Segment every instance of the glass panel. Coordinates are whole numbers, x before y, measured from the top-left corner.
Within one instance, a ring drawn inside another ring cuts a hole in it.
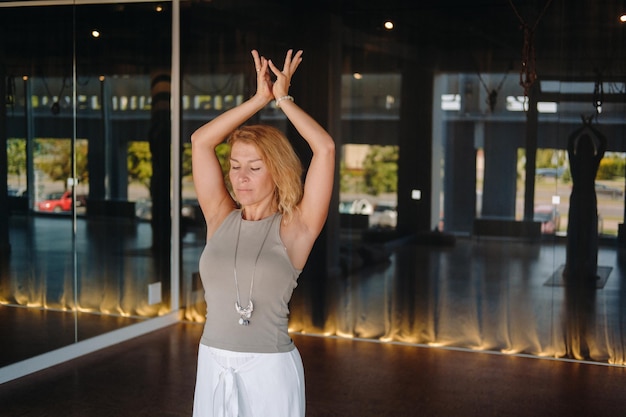
[[[251,88],[244,72],[248,68],[244,63],[252,63],[250,50],[243,47],[233,47],[228,55],[220,55],[213,50],[215,40],[224,36],[229,36],[229,32],[220,29],[219,34],[209,29],[221,27],[224,22],[222,14],[215,14],[211,5],[197,5],[190,9],[182,8],[181,38],[193,38],[193,42],[183,42],[181,53],[185,58],[185,70],[182,75],[182,121],[183,127],[181,155],[181,246],[182,250],[181,289],[181,309],[186,320],[201,322],[205,320],[206,308],[203,289],[198,270],[198,262],[206,241],[205,224],[203,215],[198,204],[191,173],[191,149],[190,136],[193,131],[222,112],[242,103],[244,99],[244,93]],[[258,116],[270,125],[285,126],[285,117],[274,108],[264,109]],[[218,155],[225,173],[228,147],[224,144],[218,147]],[[205,30],[198,32],[193,22],[200,19]]]
[[[114,328],[169,312],[171,206],[169,185],[171,181],[170,121],[171,9],[155,2],[147,3],[103,5],[83,5],[76,8],[76,64],[77,140],[74,146],[78,184],[89,183],[85,216],[77,219],[76,233],[79,244],[77,248],[77,274],[78,310],[90,314],[79,318],[79,332],[97,323],[104,327]],[[85,152],[79,145],[82,138],[90,144]],[[137,21],[141,21],[141,31],[137,30]]]
[[[567,145],[569,135],[580,126],[580,116],[603,110],[597,120],[613,139],[598,172],[598,229],[600,237],[599,265],[619,269],[614,246],[623,220],[623,147],[619,138],[623,136],[623,107],[608,91],[624,92],[620,83],[605,83],[603,105],[592,99],[598,84],[590,80],[566,81],[576,77],[564,64],[569,46],[553,40],[552,35],[565,29],[567,18],[551,12],[545,15],[547,39],[552,44],[550,55],[541,57],[561,76],[533,84],[537,91],[519,84],[524,75],[516,72],[501,44],[465,32],[466,23],[426,27],[433,44],[419,30],[385,31],[374,12],[354,6],[354,10],[334,9],[338,17],[323,35],[333,41],[309,49],[326,58],[328,46],[341,44],[319,72],[339,79],[340,95],[330,82],[308,78],[316,92],[298,102],[321,114],[333,113],[330,119],[339,148],[337,211],[328,222],[328,236],[318,244],[330,254],[337,225],[339,245],[331,255],[339,264],[310,280],[303,276],[291,304],[291,330],[355,337],[557,357],[583,357],[579,346],[575,348],[576,317],[599,321],[589,337],[597,344],[590,357],[600,361],[624,361],[618,318],[592,311],[576,312],[569,303],[572,294],[563,290],[561,266],[566,262],[568,221],[572,183]],[[280,27],[280,39],[244,24],[264,15],[262,9],[194,3],[183,11],[183,39],[194,40],[184,44],[184,141],[198,127],[224,109],[222,96],[251,95],[255,84],[247,72],[250,49],[281,50],[290,27]],[[183,147],[183,192],[186,233],[183,239],[183,290],[187,320],[204,321],[204,309],[197,265],[204,244],[203,225],[196,211],[186,143]],[[436,11],[426,4],[402,10],[409,16],[430,20],[435,16],[448,23],[455,10]],[[618,281],[595,300],[597,308],[622,314],[617,301]],[[485,25],[485,11],[478,7],[472,22],[488,31],[499,25]],[[280,113],[267,108],[256,121],[279,123]],[[511,43],[519,41],[520,33],[510,30]],[[384,222],[375,219],[379,212],[389,215]],[[515,22],[515,14],[505,5],[506,12]],[[317,267],[317,257],[304,271]]]
[[[378,234],[395,230],[397,224],[398,148],[397,128],[376,130],[363,128],[363,124],[378,123],[392,126],[399,121],[401,79],[401,75],[392,73],[371,73],[356,72],[342,75],[341,115],[342,123],[346,128],[340,155],[339,198],[339,207],[340,223],[343,229],[358,238],[362,233]]]
[[[0,208],[2,255],[0,290],[0,313],[29,324],[15,327],[13,352],[2,356],[9,362],[169,311],[170,223],[181,221],[181,302],[186,320],[204,321],[203,293],[196,266],[206,238],[190,175],[189,138],[194,129],[253,94],[250,49],[258,47],[274,57],[283,56],[286,38],[306,47],[305,61],[294,84],[297,101],[325,122],[337,140],[340,163],[335,208],[290,304],[292,330],[395,341],[624,363],[619,247],[624,245],[624,84],[618,67],[621,36],[615,34],[616,25],[597,25],[614,7],[597,2],[584,9],[599,19],[569,16],[582,8],[546,9],[537,31],[537,63],[545,73],[531,87],[520,85],[519,56],[511,66],[509,46],[521,41],[516,18],[540,15],[530,4],[517,15],[506,5],[488,13],[480,7],[443,10],[432,1],[403,9],[403,18],[417,26],[386,32],[373,9],[356,5],[333,7],[332,18],[322,6],[306,20],[277,19],[270,30],[259,30],[268,9],[262,5],[181,1],[183,117],[181,155],[181,213],[171,215],[169,114],[170,14],[168,3],[107,4],[99,5],[3,8],[1,15],[2,70],[6,127],[6,204]],[[596,290],[566,285],[563,280],[575,210],[570,140],[583,125],[581,115],[604,135],[608,141],[594,181],[598,218],[586,223],[591,242],[598,238]],[[270,104],[255,121],[279,126],[297,139],[281,112]],[[493,11],[509,17],[484,21]],[[591,60],[613,67],[592,70]],[[467,33],[468,22],[485,31]],[[581,23],[570,33],[570,20]],[[71,199],[52,194],[70,192]]]
[[[66,6],[52,9],[44,7],[2,9],[2,36],[6,57],[4,64],[3,83],[8,79],[9,89],[13,96],[6,110],[9,165],[11,173],[6,181],[20,195],[12,197],[10,215],[6,218],[8,224],[10,252],[1,272],[0,311],[3,323],[10,323],[11,333],[4,338],[6,348],[1,359],[4,365],[74,343],[77,339],[75,299],[75,273],[73,227],[73,198],[68,198],[73,190],[68,180],[72,171],[72,140],[74,136],[72,125],[73,94],[72,71],[73,25],[72,8]],[[50,19],[55,22],[55,30],[47,31],[41,23]]]
[[[2,36],[6,56],[7,116],[7,191],[10,195],[10,215],[7,219],[11,252],[3,252],[0,285],[0,314],[3,322],[18,330],[6,335],[1,366],[169,312],[170,254],[170,124],[171,11],[160,3],[140,3],[132,4],[2,8]],[[150,216],[143,215],[141,201],[150,207]],[[146,31],[136,31],[138,20]],[[54,31],[50,27],[40,22],[54,22]]]
[[[573,87],[567,82],[553,82],[547,91],[537,92],[536,113],[531,112],[529,99],[512,93],[520,87],[498,74],[490,77],[464,73],[440,75],[438,95],[441,99],[441,113],[433,119],[442,123],[444,155],[443,167],[455,167],[442,170],[444,218],[444,229],[461,236],[468,231],[485,242],[492,238],[498,239],[499,251],[511,262],[515,262],[517,243],[530,237],[521,226],[527,221],[526,210],[532,208],[532,220],[540,226],[541,239],[530,240],[536,251],[527,267],[535,268],[542,264],[547,271],[536,270],[529,277],[536,285],[522,285],[514,302],[526,311],[554,310],[554,323],[548,323],[539,317],[526,317],[527,323],[509,319],[495,327],[507,327],[512,340],[507,342],[486,338],[491,344],[508,345],[507,351],[518,351],[526,338],[520,332],[534,320],[538,330],[545,326],[563,328],[563,333],[537,333],[541,354],[614,361],[620,357],[610,358],[610,352],[622,350],[613,343],[620,331],[614,324],[604,329],[612,321],[594,307],[601,304],[607,312],[616,309],[610,289],[601,293],[596,288],[603,288],[616,265],[612,247],[623,222],[624,199],[623,155],[619,142],[615,140],[623,130],[623,107],[607,94],[601,112],[594,114],[592,103],[593,83],[586,83],[588,102],[580,102],[584,82]],[[586,134],[592,141],[590,158],[599,158],[594,191],[593,182],[586,197],[572,204],[574,180],[572,157],[581,157],[567,148],[583,140]],[[459,197],[468,186],[460,186],[475,167],[466,163],[471,144],[477,147],[476,174],[476,216],[472,225],[463,215],[470,206],[470,200]],[[482,79],[503,79],[499,92],[507,96],[504,102],[491,108],[483,107],[495,103],[476,99],[476,87]],[[597,276],[592,272],[592,282],[574,281],[565,271],[570,262],[576,264],[578,257],[588,258],[597,268]],[[472,329],[464,324],[463,328],[449,327],[452,340],[445,343],[464,344],[458,336]],[[559,102],[542,101],[543,93],[559,91]],[[582,210],[595,213],[596,200],[598,217],[590,225]],[[532,291],[534,286],[543,287],[548,297],[542,299]],[[609,137],[607,152],[601,155],[601,136]],[[518,286],[513,273],[506,278],[508,285]],[[529,193],[527,175],[534,175]],[[452,97],[459,97],[457,106],[452,106]],[[578,220],[569,219],[573,212]],[[507,303],[513,302],[503,295]],[[532,170],[527,166],[532,161]]]

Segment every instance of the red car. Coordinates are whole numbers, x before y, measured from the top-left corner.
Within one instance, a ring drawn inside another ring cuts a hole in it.
[[[72,204],[72,191],[66,191],[61,193],[55,193],[49,194],[46,200],[41,201],[37,203],[37,210],[45,212],[67,212],[71,210]],[[80,207],[85,205],[86,201],[84,196],[77,196],[77,206]]]

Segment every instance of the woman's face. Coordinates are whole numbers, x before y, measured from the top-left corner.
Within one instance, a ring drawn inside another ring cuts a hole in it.
[[[233,188],[237,201],[243,206],[247,206],[256,204],[274,198],[274,182],[267,166],[254,145],[243,142],[235,142],[232,146],[231,150],[229,178]]]

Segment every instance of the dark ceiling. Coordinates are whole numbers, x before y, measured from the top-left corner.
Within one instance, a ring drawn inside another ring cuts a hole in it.
[[[624,29],[617,19],[623,10],[623,0],[434,0],[430,1],[416,0],[316,0],[189,0],[181,2],[184,42],[191,44],[232,27],[241,32],[249,30],[288,42],[290,37],[303,36],[315,37],[316,27],[310,24],[314,16],[320,22],[328,22],[329,15],[343,27],[342,38],[348,49],[377,51],[379,63],[387,56],[399,56],[435,70],[495,72],[521,70],[522,60],[529,62],[535,54],[537,72],[545,75],[574,78],[593,78],[597,72],[614,79],[622,79],[626,73]],[[6,57],[13,58],[19,55],[33,66],[46,64],[43,60],[56,53],[60,56],[72,52],[72,44],[59,41],[59,33],[67,32],[66,38],[72,38],[71,29],[83,30],[95,20],[107,29],[109,46],[77,45],[91,52],[88,59],[97,62],[102,51],[116,51],[116,57],[128,60],[128,67],[140,66],[143,59],[149,66],[149,55],[159,54],[168,57],[169,13],[164,13],[161,18],[145,19],[147,11],[153,4],[80,6],[77,13],[70,7],[42,7],[32,10],[0,9],[0,41]],[[393,19],[396,25],[393,31],[382,29],[384,19]],[[128,39],[139,39],[136,34],[142,34],[143,41],[128,42]],[[304,34],[297,32],[305,26],[309,30]],[[327,28],[320,27],[318,33],[322,36]],[[528,53],[521,52],[526,41]],[[532,35],[525,37],[523,27]]]
[[[448,70],[454,69],[469,71],[478,67],[486,71],[506,71],[512,64],[519,69],[522,58],[525,39],[523,27],[528,29],[529,50],[535,53],[538,68],[548,73],[561,74],[570,74],[575,77],[592,75],[595,70],[622,76],[624,72],[625,25],[619,23],[618,16],[625,11],[623,1],[607,0],[484,0],[465,1],[461,0],[413,1],[390,0],[382,1],[340,1],[339,11],[345,24],[357,30],[383,38],[387,37],[406,44],[437,68]],[[396,20],[396,29],[391,33],[385,32],[381,24],[386,17]]]

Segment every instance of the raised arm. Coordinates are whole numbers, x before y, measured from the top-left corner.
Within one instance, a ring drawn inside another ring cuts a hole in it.
[[[302,51],[298,51],[295,55],[290,51],[288,51],[282,71],[277,68],[273,62],[269,62],[270,69],[277,77],[273,85],[273,93],[280,108],[309,145],[313,154],[304,184],[304,194],[299,207],[299,213],[296,218],[300,225],[295,225],[292,236],[297,240],[296,244],[308,257],[307,245],[312,245],[320,233],[327,218],[333,187],[335,164],[335,144],[332,138],[323,127],[295,103],[287,94],[291,76],[302,60]],[[297,256],[292,255],[292,259],[296,265]]]
[[[601,132],[596,129],[597,128],[592,127],[592,129],[596,136],[599,142],[598,145],[597,154],[600,160],[602,159],[605,152],[606,152],[607,146],[607,139],[605,135]]]
[[[254,96],[240,105],[221,114],[211,121],[197,129],[191,136],[192,150],[192,167],[193,177],[197,198],[207,223],[207,237],[211,236],[213,232],[227,214],[235,207],[235,203],[227,190],[219,161],[215,152],[217,146],[225,140],[228,135],[268,104],[273,98],[271,89],[272,85],[268,71],[268,61],[259,55],[257,51],[252,51],[257,77],[257,90]]]

